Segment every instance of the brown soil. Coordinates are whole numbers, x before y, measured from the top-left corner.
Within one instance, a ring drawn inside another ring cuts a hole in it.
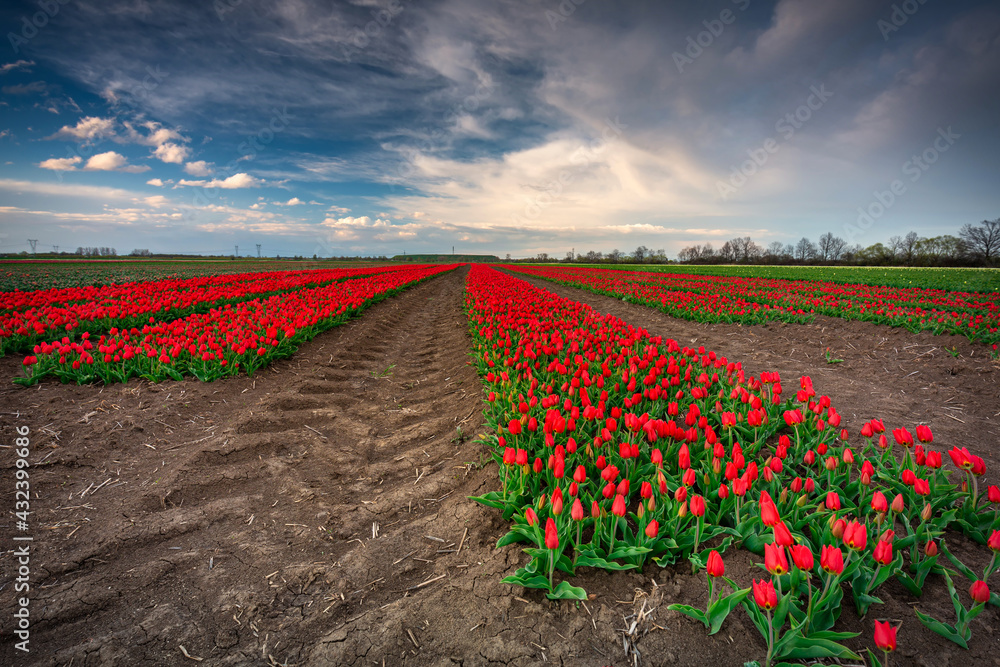
[[[5,517],[0,527],[4,553],[0,591],[0,664],[79,665],[208,665],[535,665],[626,665],[622,628],[643,607],[656,610],[636,627],[643,665],[735,665],[764,656],[765,645],[745,613],[737,609],[717,636],[707,638],[701,626],[665,608],[671,601],[702,605],[707,593],[704,578],[650,564],[642,573],[588,572],[573,580],[594,596],[585,605],[547,602],[541,594],[499,583],[526,560],[516,545],[494,549],[506,529],[498,513],[466,499],[498,487],[495,468],[474,438],[482,432],[481,385],[469,364],[461,269],[422,284],[371,308],[362,318],[319,336],[294,357],[258,374],[207,384],[191,381],[153,385],[140,381],[102,388],[45,384],[28,389],[10,385],[0,389]],[[743,363],[750,373],[778,369],[790,388],[799,374],[812,374],[818,391],[831,395],[853,433],[869,417],[882,416],[890,426],[930,422],[941,445],[965,444],[995,465],[999,372],[980,349],[959,341],[834,320],[808,326],[740,327],[684,323],[645,308],[545,283],[545,287],[687,344],[702,344]],[[895,664],[955,664],[964,659],[998,665],[997,610],[990,608],[976,620],[969,653],[924,630],[911,611],[913,601],[898,585],[888,583],[873,616],[903,620]],[[31,534],[31,653],[16,653],[9,628],[14,607],[12,537]],[[31,427],[31,529],[17,533],[13,509],[14,426]],[[953,613],[941,580],[934,576],[918,607],[947,621]],[[727,554],[727,573],[745,586],[758,572],[746,551]],[[845,609],[841,626],[862,633],[852,647],[872,646],[870,622]],[[17,359],[2,359],[0,377],[17,373]],[[822,356],[828,345],[845,362],[828,366]],[[981,567],[986,555],[980,547],[968,550],[968,559]],[[957,344],[961,355],[954,359],[940,348]]]

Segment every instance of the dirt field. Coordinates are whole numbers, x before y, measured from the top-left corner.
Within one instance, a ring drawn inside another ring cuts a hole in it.
[[[474,438],[483,431],[481,385],[468,363],[462,269],[429,281],[367,310],[362,318],[319,336],[296,355],[251,378],[152,385],[142,381],[103,388],[44,384],[27,390],[5,382],[0,389],[4,517],[0,524],[4,589],[0,593],[0,665],[77,665],[615,665],[633,664],[623,648],[625,617],[653,608],[630,641],[647,665],[738,665],[763,657],[767,647],[743,611],[735,611],[719,634],[707,639],[702,626],[665,608],[674,601],[702,606],[708,591],[703,577],[650,564],[640,573],[589,572],[573,580],[593,595],[586,604],[548,603],[541,594],[499,583],[525,560],[517,545],[494,549],[506,529],[498,513],[466,499],[497,488],[496,469]],[[537,282],[683,344],[698,343],[743,363],[748,372],[779,371],[788,386],[801,374],[812,375],[817,392],[829,394],[853,434],[870,417],[882,416],[888,428],[929,422],[942,449],[957,444],[985,456],[990,481],[999,481],[996,446],[1000,432],[1000,370],[983,351],[960,340],[831,319],[809,326],[746,327],[692,324],[605,297]],[[913,605],[948,622],[954,616],[942,580],[932,577],[923,598],[915,601],[894,581],[879,590],[887,605],[873,608],[872,617],[904,621],[893,665],[1000,664],[997,610],[989,607],[973,624],[974,639],[968,652],[923,629],[912,612]],[[16,653],[10,631],[13,608],[13,428],[28,425],[32,432],[31,653]],[[748,552],[726,555],[727,574],[746,586],[757,571]],[[870,618],[861,621],[846,607],[839,628],[863,633],[851,647],[873,647]],[[985,548],[969,549],[958,536],[948,543],[971,564],[985,564]],[[20,360],[2,359],[0,377],[11,378]],[[843,363],[827,365],[822,352],[828,346]]]

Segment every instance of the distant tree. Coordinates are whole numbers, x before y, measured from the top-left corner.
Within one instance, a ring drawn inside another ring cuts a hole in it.
[[[716,252],[711,244],[712,243],[706,243],[700,250],[699,259],[704,260],[710,260],[716,256]]]
[[[946,265],[955,263],[963,259],[967,252],[966,243],[960,238],[950,235],[942,235],[942,236],[920,239],[915,250],[915,262],[924,265]]]
[[[1000,254],[1000,218],[992,221],[984,221],[978,225],[967,224],[962,227],[959,232],[960,239],[965,242],[970,253],[988,264],[992,263]]]
[[[511,254],[509,253],[507,253],[505,259],[505,261],[511,261]]]
[[[537,256],[538,261],[542,262],[546,262],[549,258],[548,253],[543,252],[539,252]]]
[[[891,254],[893,259],[899,257],[903,252],[904,241],[902,237],[896,235],[891,237],[890,236],[886,245]]]
[[[622,255],[621,251],[616,248],[607,254],[608,260],[613,263],[617,263],[621,260]]]
[[[603,258],[603,253],[596,251],[591,250],[586,253],[586,261],[589,263],[595,263],[601,261]]]
[[[794,258],[795,252],[795,246],[792,244],[785,244],[783,251],[783,255],[790,259]]]
[[[917,253],[917,250],[920,239],[916,232],[911,231],[901,240],[901,253],[903,261],[908,265],[912,264]]]
[[[649,249],[645,245],[640,245],[632,254],[635,263],[643,263],[649,253]]]
[[[820,237],[818,247],[818,254],[821,259],[827,261],[834,261],[839,260],[846,246],[846,241],[828,232]]]
[[[817,256],[817,248],[815,244],[807,238],[804,237],[796,244],[794,256],[798,261],[809,261],[813,259]]]
[[[724,262],[731,262],[735,261],[737,256],[731,242],[727,241],[720,249],[716,255]]]
[[[738,237],[729,241],[734,261],[748,262],[758,257],[761,253],[760,247],[747,236],[745,237]]]
[[[130,256],[147,257],[151,256],[151,252],[147,249],[134,249],[130,254]]]

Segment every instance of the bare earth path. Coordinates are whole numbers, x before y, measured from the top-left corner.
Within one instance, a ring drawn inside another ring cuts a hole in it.
[[[0,522],[3,587],[0,591],[0,665],[192,665],[331,665],[631,665],[623,648],[625,617],[653,608],[628,639],[648,665],[738,664],[763,656],[766,648],[744,613],[736,611],[718,636],[706,639],[703,628],[665,609],[671,601],[702,605],[707,593],[703,578],[651,565],[641,573],[588,572],[573,580],[593,595],[585,605],[550,604],[539,594],[498,583],[525,561],[517,545],[498,550],[493,545],[507,531],[498,514],[466,499],[497,487],[495,468],[472,439],[482,432],[481,384],[467,361],[469,341],[462,307],[464,268],[418,286],[373,307],[361,318],[324,334],[253,379],[82,387],[46,384],[30,389],[0,385],[1,442],[4,517]],[[690,344],[692,339],[744,363],[749,371],[780,370],[789,388],[798,374],[809,373],[852,423],[877,414],[906,425],[928,419],[942,441],[960,440],[993,460],[998,408],[996,368],[952,339],[965,354],[956,360],[940,351],[919,357],[905,345],[939,342],[886,329],[834,332],[814,327],[758,329],[696,325],[663,317],[654,311],[544,283],[545,287],[621,315],[630,322]],[[31,653],[16,653],[9,630],[13,606],[13,428],[31,427]],[[997,665],[996,609],[974,621],[972,651],[965,652],[922,630],[911,611],[912,600],[891,584],[879,617],[905,619],[896,664],[956,664],[961,658]],[[727,555],[727,573],[745,585],[757,571],[744,551]],[[950,606],[941,586],[929,587],[920,607],[943,616]],[[870,644],[870,620],[859,622],[845,609],[844,628],[864,632],[856,647]],[[826,344],[847,361],[832,367],[819,360]],[[0,378],[16,374],[19,359],[2,359]],[[940,376],[949,363],[956,375]]]

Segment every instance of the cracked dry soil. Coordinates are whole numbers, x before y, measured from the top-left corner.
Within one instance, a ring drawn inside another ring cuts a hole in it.
[[[526,560],[517,545],[494,548],[506,529],[498,513],[466,499],[498,487],[495,468],[476,438],[483,430],[481,385],[468,361],[469,342],[462,305],[464,268],[413,287],[301,347],[298,353],[251,378],[81,387],[47,383],[28,389],[6,384],[0,390],[5,446],[19,425],[31,427],[31,653],[16,653],[9,626],[13,609],[13,450],[0,448],[5,518],[0,523],[2,562],[0,665],[36,665],[621,665],[632,664],[622,647],[624,618],[652,607],[634,644],[645,665],[738,665],[765,654],[765,645],[742,610],[734,613],[717,636],[665,607],[674,601],[703,606],[708,586],[682,567],[617,573],[586,572],[573,580],[592,595],[587,604],[548,603],[541,594],[499,583]],[[999,372],[978,346],[835,319],[808,326],[747,327],[693,324],[581,290],[538,284],[685,344],[697,343],[743,362],[751,373],[777,369],[790,385],[798,375],[812,374],[818,391],[831,395],[853,433],[873,415],[902,426],[927,420],[942,445],[962,444],[984,456],[995,481]],[[973,623],[974,638],[969,653],[922,629],[911,610],[916,602],[892,582],[879,591],[887,603],[872,615],[904,621],[894,664],[945,665],[964,659],[998,665],[997,610],[990,608]],[[942,582],[934,576],[918,605],[945,620],[952,609]],[[732,551],[726,556],[727,574],[745,585],[759,572],[748,552]],[[851,647],[871,646],[871,619],[860,620],[846,607],[839,628],[862,633]],[[955,536],[953,549],[981,568],[987,556]],[[0,376],[10,378],[18,371],[18,359],[0,359]],[[821,355],[829,345],[846,361],[831,367]],[[959,358],[938,351],[915,355],[943,344],[959,346]]]

